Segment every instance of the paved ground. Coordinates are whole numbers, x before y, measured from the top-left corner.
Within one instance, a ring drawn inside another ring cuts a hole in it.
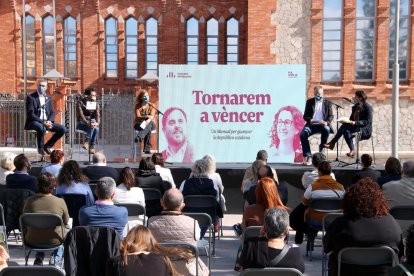
[[[241,221],[241,215],[237,214],[225,215],[223,222],[224,237],[216,242],[216,256],[212,261],[212,275],[238,275],[238,273],[233,271],[237,250],[240,244],[240,240],[235,235],[232,229],[232,225]],[[301,247],[306,266],[305,271],[305,275],[312,276],[321,275],[321,249],[317,247],[313,256],[314,259],[311,263],[305,256],[305,242]],[[20,242],[17,246],[14,237],[9,237],[9,246],[11,261],[17,262],[20,265],[24,265],[24,252]],[[28,264],[32,266],[34,259],[34,255],[33,252]],[[292,232],[290,237],[294,238],[294,232]],[[46,258],[45,259],[45,265],[46,263]]]

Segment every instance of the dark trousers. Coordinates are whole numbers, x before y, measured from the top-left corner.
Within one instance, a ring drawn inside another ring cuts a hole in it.
[[[354,148],[353,140],[354,136],[351,134],[358,132],[359,130],[359,128],[354,125],[348,124],[347,125],[346,123],[341,125],[333,139],[332,138],[331,143],[336,144],[340,137],[343,136],[350,150],[354,150],[355,146]]]
[[[138,144],[140,147],[141,150],[141,141],[144,140],[144,151],[150,151],[151,147],[150,139],[152,130],[155,130],[155,124],[152,120],[145,128],[146,129],[142,129],[140,126],[141,122],[136,124],[135,123],[134,129],[138,132],[136,137],[138,141]]]
[[[327,142],[328,137],[330,133],[330,127],[328,126],[320,125],[316,125],[306,124],[304,128],[302,130],[300,134],[301,143],[304,157],[311,157],[312,155],[308,138],[313,135],[317,133],[321,133],[321,141],[319,147],[319,151],[321,152],[323,148],[323,147]]]
[[[59,124],[53,123],[53,127],[50,129],[46,129],[41,122],[33,121],[28,124],[27,130],[35,130],[37,134],[37,145],[38,149],[40,149],[44,147],[53,147],[56,142],[66,133],[66,128],[63,126]],[[49,141],[44,144],[43,143],[43,137],[46,131],[54,132],[54,134],[49,140]]]

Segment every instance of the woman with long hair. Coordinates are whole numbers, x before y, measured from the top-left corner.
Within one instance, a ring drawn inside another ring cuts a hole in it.
[[[389,206],[378,184],[368,177],[360,180],[355,184],[351,186],[345,194],[343,201],[343,208],[344,216],[336,219],[331,223],[323,239],[323,248],[326,253],[330,253],[328,267],[329,275],[337,275],[337,262],[338,252],[342,249],[348,247],[366,247],[386,245],[394,249],[397,254],[402,240],[402,233],[399,225],[389,213]],[[378,265],[374,267],[370,266],[360,266],[343,264],[341,267],[341,275],[376,275],[386,275],[387,266]]]
[[[398,158],[393,157],[389,157],[386,162],[385,165],[385,175],[379,177],[378,179],[378,183],[381,187],[385,184],[391,181],[393,181],[400,180],[402,176],[402,167],[400,162]]]
[[[259,226],[263,225],[264,214],[267,209],[277,207],[287,210],[288,208],[283,204],[281,200],[277,189],[276,188],[274,180],[268,177],[266,177],[259,180],[255,193],[256,193],[256,204],[249,205],[244,209],[242,221],[242,225],[244,228],[250,226]]]
[[[87,201],[86,203],[88,207],[94,204],[94,197],[88,183],[89,181],[87,177],[83,173],[78,163],[74,160],[70,160],[64,163],[58,177],[58,185],[55,193],[56,195],[63,194],[69,194],[67,193],[76,194],[82,194],[87,195]]]
[[[143,89],[139,94],[136,99],[134,128],[137,132],[136,136],[135,141],[139,145],[139,149],[141,152],[141,142],[144,141],[144,153],[150,153],[151,144],[150,143],[150,139],[151,131],[155,129],[155,124],[154,122],[156,110],[150,102],[150,98],[148,92]]]
[[[193,257],[191,254],[177,248],[169,247],[165,247],[157,243],[150,230],[144,226],[136,226],[130,230],[124,240],[122,240],[120,247],[120,256],[114,257],[107,262],[106,269],[106,275],[117,276],[169,276],[174,276],[178,274],[170,258],[179,258],[187,260],[191,259]]]

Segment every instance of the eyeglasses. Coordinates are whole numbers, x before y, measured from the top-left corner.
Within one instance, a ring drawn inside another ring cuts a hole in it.
[[[282,121],[284,120],[278,120],[277,125],[282,125],[283,123],[285,127],[289,127],[292,126],[293,122],[292,120],[286,119],[287,120]]]

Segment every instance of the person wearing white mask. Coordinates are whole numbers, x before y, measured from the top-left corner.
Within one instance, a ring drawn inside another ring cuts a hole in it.
[[[38,83],[37,91],[27,96],[26,101],[26,115],[25,130],[35,130],[37,134],[37,146],[39,154],[43,155],[46,153],[50,155],[52,151],[51,149],[54,145],[66,132],[66,128],[63,126],[54,122],[55,118],[55,113],[52,102],[52,98],[46,93],[47,87],[47,81],[40,79]],[[45,143],[43,137],[47,130],[55,134]]]

